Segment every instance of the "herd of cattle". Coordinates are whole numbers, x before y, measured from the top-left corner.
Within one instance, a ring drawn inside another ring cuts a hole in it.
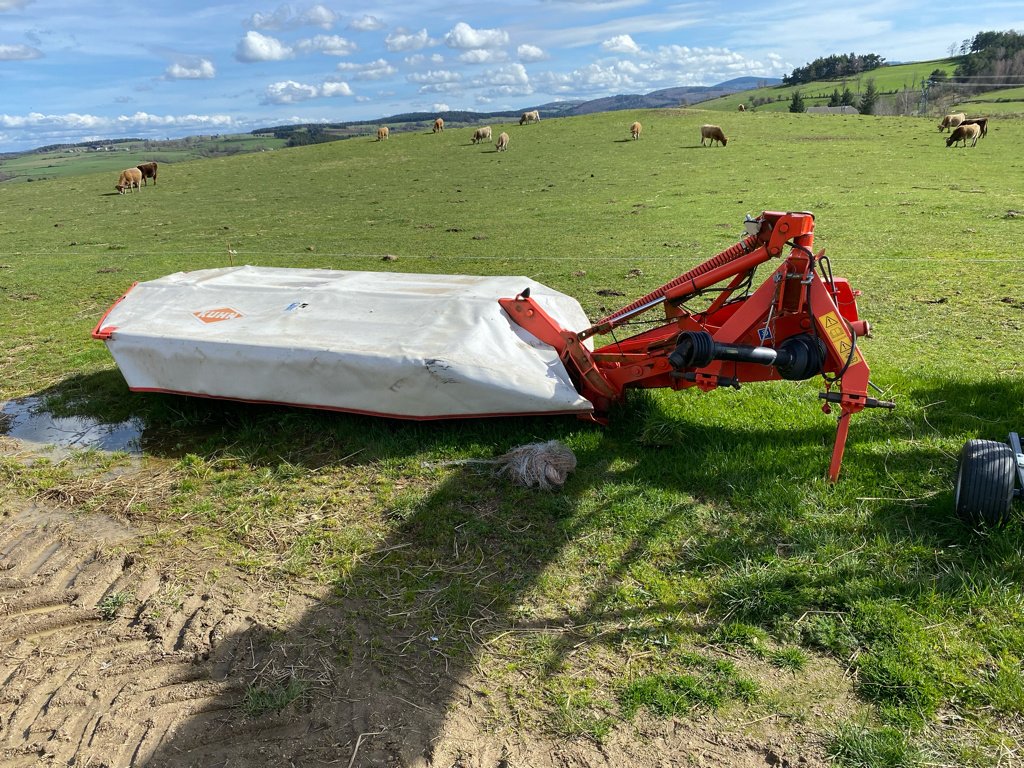
[[[964,148],[969,140],[973,148],[979,138],[987,136],[988,117],[967,117],[965,113],[944,115],[938,127],[939,131],[949,131],[950,135],[946,140],[947,148],[961,142]],[[158,164],[154,162],[147,162],[121,172],[115,189],[121,194],[141,188],[151,177],[156,185]],[[701,125],[701,146],[712,146],[716,143],[726,146],[728,140],[721,127],[709,124]],[[492,140],[492,126],[484,126],[473,130],[470,142],[474,144]],[[523,112],[520,121],[521,125],[540,121],[539,110]],[[498,152],[507,150],[509,143],[509,135],[502,131],[495,145]],[[640,121],[634,121],[629,128],[632,140],[638,140],[643,132]],[[378,127],[377,141],[388,140],[391,130],[386,126]],[[438,116],[433,125],[433,133],[444,132],[444,119]],[[745,111],[744,105],[740,104],[738,111]]]
[[[965,113],[946,114],[938,126],[938,131],[949,131],[950,135],[946,140],[946,146],[949,147],[962,141],[962,147],[967,147],[967,141],[971,140],[971,147],[976,146],[978,138],[987,136],[988,117],[967,117]]]
[[[134,192],[135,189],[140,189],[142,185],[148,184],[148,179],[152,178],[155,186],[157,180],[158,162],[146,162],[135,167],[126,169],[121,172],[117,184],[115,188],[119,194],[125,194],[126,190]]]
[[[701,145],[713,146],[716,142],[726,147],[728,140],[719,126],[709,124],[701,126]],[[471,135],[471,143],[475,144],[492,141],[492,126],[483,126],[474,129]],[[523,125],[540,121],[540,114],[538,109],[522,113],[519,124]],[[509,144],[509,135],[503,131],[499,136],[495,146],[497,151],[506,151]],[[640,138],[642,131],[642,125],[638,120],[630,125],[630,132],[632,139],[636,140]],[[388,126],[380,126],[377,132],[377,141],[387,140],[391,134]],[[439,117],[433,122],[432,133],[444,132],[444,118]]]

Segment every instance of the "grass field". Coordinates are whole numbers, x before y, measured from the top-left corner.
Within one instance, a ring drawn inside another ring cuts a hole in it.
[[[109,149],[90,150],[80,147],[25,154],[0,160],[0,180],[5,183],[34,182],[93,172],[105,172],[116,177],[120,170],[153,160],[159,163],[173,163],[215,156],[271,150],[283,147],[286,141],[271,137],[246,134],[235,134],[220,136],[204,136],[164,142],[129,141],[106,145]]]
[[[700,109],[735,111],[742,102],[749,110],[757,99],[767,99],[768,103],[755,108],[760,111],[788,111],[792,94],[799,90],[807,106],[823,106],[827,104],[834,90],[838,88],[841,93],[846,86],[859,98],[866,87],[868,80],[874,80],[876,90],[881,94],[894,94],[905,89],[919,91],[922,85],[936,69],[944,69],[951,77],[956,66],[955,60],[941,59],[887,66],[852,77],[833,80],[815,81],[792,86],[775,86],[747,91],[700,103]]]
[[[699,718],[714,708],[813,724],[838,765],[1008,765],[1019,759],[1024,726],[1024,526],[974,533],[952,516],[952,479],[958,451],[968,437],[1001,438],[1024,427],[1024,267],[1014,249],[1024,236],[1024,121],[999,119],[974,149],[947,149],[931,118],[887,118],[666,110],[616,113],[493,127],[511,134],[509,152],[469,143],[469,130],[345,142],[167,165],[157,186],[118,197],[109,171],[0,188],[0,289],[5,331],[0,341],[0,400],[37,393],[59,412],[146,423],[144,467],[162,482],[95,484],[126,458],[85,453],[63,462],[0,460],[0,498],[56,497],[83,513],[119,510],[130,519],[161,524],[147,556],[172,558],[184,541],[215,549],[255,575],[332,584],[339,599],[359,599],[384,627],[438,640],[459,668],[475,667],[490,680],[494,725],[599,741],[637,716]],[[424,424],[129,393],[103,345],[88,336],[104,309],[134,282],[178,271],[237,264],[528,276],[576,297],[592,317],[630,301],[741,239],[743,216],[764,210],[811,210],[816,216],[816,243],[862,294],[859,306],[875,332],[862,346],[876,382],[899,410],[855,415],[840,483],[824,482],[836,421],[818,408],[819,382],[749,385],[739,392],[634,393],[605,430],[562,418]],[[577,453],[579,467],[561,494],[544,494],[510,487],[471,467],[438,462],[492,456],[537,439],[561,439]],[[858,706],[830,717],[812,713],[810,703],[771,684],[781,673],[803,682],[818,662],[837,666],[852,683]],[[699,125],[722,123],[728,147],[701,148]],[[641,141],[628,140],[634,118],[645,124]]]
[[[903,91],[908,91],[914,96],[908,108],[916,112],[920,107],[920,93],[922,85],[936,69],[944,70],[951,77],[956,69],[956,60],[942,59],[938,60],[888,66],[854,77],[807,83],[796,86],[776,86],[746,91],[703,102],[695,106],[701,109],[735,112],[740,103],[750,110],[777,112],[788,112],[793,93],[799,89],[806,106],[827,106],[834,91],[848,87],[859,102],[869,79],[873,80],[880,97],[877,114],[893,113],[897,111],[887,104]],[[960,101],[944,96],[941,103],[933,103],[929,108],[939,112],[965,111],[972,115],[991,115],[1007,117],[1019,117],[1024,114],[1023,88],[988,91],[965,97]],[[757,99],[767,99],[767,103],[755,106]]]

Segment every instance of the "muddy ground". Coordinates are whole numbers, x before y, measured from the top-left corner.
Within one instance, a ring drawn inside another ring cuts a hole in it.
[[[501,707],[480,663],[464,669],[439,652],[417,651],[401,638],[381,636],[372,605],[333,601],[325,589],[293,583],[265,583],[203,553],[178,547],[173,558],[137,554],[148,531],[97,515],[80,516],[35,502],[8,504],[0,518],[0,766],[79,766],[118,768],[129,766],[415,766],[419,768],[570,768],[650,766],[826,766],[821,723],[848,717],[854,706],[841,670],[826,661],[813,661],[813,670],[774,681],[779,690],[797,687],[805,707],[798,717],[739,709],[728,714],[699,713],[688,719],[643,719],[617,725],[601,744],[589,739],[556,740],[543,725],[515,726],[500,716]],[[302,693],[282,708],[252,706],[253,691],[279,693],[298,680]]]

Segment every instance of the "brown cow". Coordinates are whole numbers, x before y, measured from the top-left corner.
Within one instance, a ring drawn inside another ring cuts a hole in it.
[[[492,137],[492,130],[491,126],[484,126],[475,130],[472,136],[472,143],[476,144],[481,141],[490,141]]]
[[[709,140],[708,146],[713,146],[716,141],[721,143],[722,146],[726,146],[727,140],[721,128],[715,125],[706,124],[701,127],[701,145],[704,146],[705,140]]]
[[[642,124],[638,121],[634,121],[630,127],[632,139],[636,140],[639,139],[642,131]]]
[[[147,179],[152,178],[155,186],[157,179],[158,165],[156,161],[143,163],[137,166],[138,170],[142,173],[143,185],[148,185]]]
[[[965,113],[958,113],[948,114],[943,117],[938,126],[940,132],[954,129],[960,125],[966,118]]]
[[[967,141],[972,140],[972,147],[976,145],[977,141],[981,134],[981,127],[977,124],[971,124],[965,125],[961,124],[954,129],[946,141],[946,146],[949,147],[963,140],[963,147],[967,147]]]
[[[133,191],[140,188],[142,183],[142,172],[137,168],[131,168],[121,171],[118,182],[115,188],[119,194],[125,194],[125,189]]]
[[[740,112],[744,112],[745,110],[745,105],[741,103],[741,104],[738,105],[738,111]]]
[[[377,134],[377,141],[381,141],[389,139],[390,131],[387,126],[383,126],[378,129]]]
[[[961,125],[977,124],[981,130],[981,137],[987,136],[987,128],[989,117],[969,117],[961,122]]]
[[[498,136],[498,142],[496,145],[497,151],[506,151],[509,143],[509,137],[507,133],[503,132]]]
[[[434,121],[433,132],[436,133],[443,132],[444,128],[444,122],[443,118],[439,117]]]
[[[539,122],[540,118],[539,112],[537,109],[532,111],[524,112],[521,117],[520,121],[520,125],[533,122]]]

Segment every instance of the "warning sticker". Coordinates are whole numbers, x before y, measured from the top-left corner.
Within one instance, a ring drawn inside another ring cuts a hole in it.
[[[847,328],[834,311],[816,317],[819,325],[824,332],[827,341],[839,358],[845,363],[853,348],[853,339]],[[859,364],[863,359],[859,350],[854,350],[854,354],[849,366]]]
[[[236,310],[228,307],[219,308],[196,311],[192,313],[199,321],[207,324],[244,317],[244,315]]]

